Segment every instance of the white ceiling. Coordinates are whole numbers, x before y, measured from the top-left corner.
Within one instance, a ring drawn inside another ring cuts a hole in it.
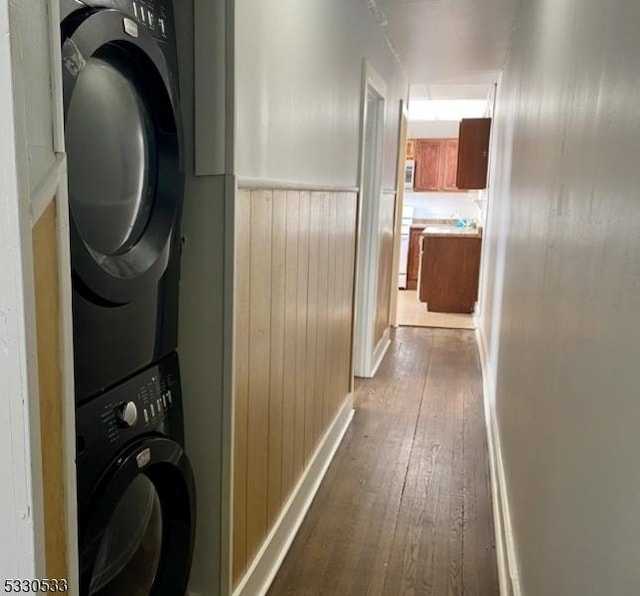
[[[465,99],[474,100],[485,100],[491,98],[494,90],[494,83],[466,84],[447,84],[435,83],[430,84],[420,83],[411,85],[410,94],[411,99],[450,100],[461,100]]]
[[[439,82],[444,83],[495,83],[506,58],[517,10],[520,0],[367,0],[377,21],[383,28],[406,70],[412,84]]]

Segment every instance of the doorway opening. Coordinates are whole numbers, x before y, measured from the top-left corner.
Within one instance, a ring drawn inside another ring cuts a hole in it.
[[[495,84],[469,84],[451,85],[428,84],[411,86],[408,116],[403,202],[396,229],[400,242],[398,274],[393,291],[397,297],[396,326],[438,327],[460,329],[475,329],[474,314],[478,298],[484,223],[486,215],[487,180],[489,157],[489,135],[495,90]],[[473,166],[475,179],[469,180],[468,171]]]

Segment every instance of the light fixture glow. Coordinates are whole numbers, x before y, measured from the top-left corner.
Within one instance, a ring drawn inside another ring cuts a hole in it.
[[[484,99],[480,100],[443,100],[411,99],[409,105],[408,113],[410,121],[458,121],[464,118],[479,118],[485,116],[488,108],[488,101]]]

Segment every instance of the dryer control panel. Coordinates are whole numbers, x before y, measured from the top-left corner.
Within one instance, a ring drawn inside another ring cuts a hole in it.
[[[133,16],[139,24],[145,26],[156,38],[167,39],[173,27],[172,16],[170,9],[166,4],[157,0],[133,0],[131,3],[131,11]]]
[[[115,9],[125,14],[131,19],[131,23],[125,25],[128,34],[135,36],[137,28],[143,27],[155,38],[162,41],[173,42],[175,37],[173,8],[171,0],[82,0],[83,4],[92,8],[110,8]]]

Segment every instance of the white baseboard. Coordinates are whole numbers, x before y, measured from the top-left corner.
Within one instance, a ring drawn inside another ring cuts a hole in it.
[[[353,394],[349,394],[322,439],[308,465],[286,503],[275,524],[242,580],[233,592],[233,596],[265,596],[289,549],[303,521],[330,464],[354,415],[353,404]]]
[[[373,353],[373,361],[374,363],[370,373],[369,378],[373,378],[376,374],[391,344],[390,333],[390,328],[387,328],[384,334]]]
[[[495,381],[490,374],[487,364],[487,349],[481,325],[476,320],[476,334],[482,368],[484,405],[490,463],[492,498],[496,544],[496,551],[500,592],[501,596],[522,596],[520,584],[514,537],[512,527],[507,488],[506,484],[500,437],[493,405],[495,401]]]

